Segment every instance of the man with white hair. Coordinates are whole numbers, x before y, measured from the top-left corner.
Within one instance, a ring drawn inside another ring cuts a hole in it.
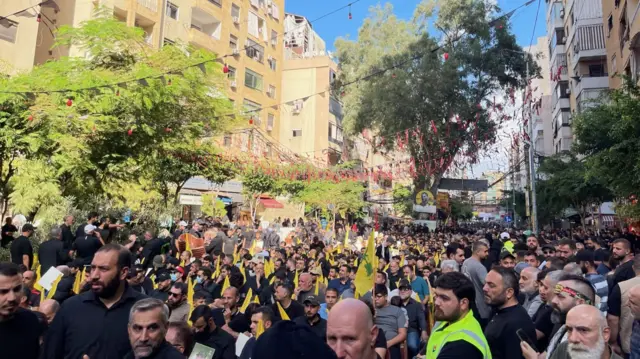
[[[520,291],[525,295],[525,301],[523,306],[531,318],[536,314],[542,303],[542,300],[539,293],[539,285],[537,277],[540,270],[535,267],[526,267],[521,272],[519,282]]]
[[[456,261],[454,260],[443,260],[441,264],[441,270],[442,274],[452,272],[458,272],[458,265]]]
[[[607,345],[610,335],[610,329],[605,319],[597,307],[591,305],[581,304],[573,308],[567,313],[566,322],[566,326],[567,340],[558,346],[549,359],[622,359]],[[537,358],[537,354],[526,342],[521,342],[521,347],[523,352],[523,356],[527,359],[533,359]]]
[[[169,322],[169,309],[163,302],[158,299],[152,298],[146,298],[137,302],[131,307],[129,316],[128,331],[131,347],[131,351],[124,359],[157,358],[176,359],[185,357],[180,352],[165,340]]]

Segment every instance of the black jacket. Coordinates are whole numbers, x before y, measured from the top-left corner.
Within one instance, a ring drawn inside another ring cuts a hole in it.
[[[59,304],[61,304],[68,299],[72,297],[76,294],[79,294],[73,292],[73,286],[75,282],[75,276],[70,275],[68,276],[63,276],[57,286],[56,291],[53,297]]]
[[[149,359],[184,359],[185,357],[176,349],[172,345],[165,341],[156,349],[156,351],[146,358]],[[131,350],[123,359],[135,359],[135,354]]]
[[[38,258],[41,265],[41,276],[51,267],[56,267],[65,264],[70,261],[68,253],[68,249],[64,249],[64,243],[57,239],[51,239],[41,244],[38,249]]]

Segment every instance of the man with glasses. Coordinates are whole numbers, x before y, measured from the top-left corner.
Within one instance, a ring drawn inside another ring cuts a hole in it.
[[[167,301],[168,306],[171,312],[169,319],[169,322],[186,322],[188,318],[190,307],[186,297],[187,295],[187,286],[185,283],[177,282],[172,285],[169,291],[169,295]]]
[[[428,338],[426,318],[423,306],[415,300],[411,298],[412,290],[410,283],[405,278],[399,281],[399,289],[400,297],[402,300],[402,306],[406,312],[408,321],[407,342],[409,358],[412,358],[417,355],[420,347],[420,341],[426,342]]]
[[[387,297],[388,294],[386,286],[378,284],[374,288],[374,301],[376,309],[375,324],[384,332],[387,342],[387,346],[391,359],[400,359],[401,355],[400,344],[406,340],[407,336],[407,317],[403,309],[389,304]]]
[[[320,304],[318,299],[314,296],[308,296],[303,303],[304,307],[305,315],[297,318],[293,321],[300,325],[309,327],[311,331],[324,341],[326,341],[327,324],[325,319],[322,319],[318,313],[320,308]]]

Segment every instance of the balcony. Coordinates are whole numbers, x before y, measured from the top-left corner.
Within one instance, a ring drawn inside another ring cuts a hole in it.
[[[575,92],[577,98],[582,94],[582,92],[586,90],[596,89],[600,90],[609,88],[609,76],[603,76],[601,77],[582,77],[580,81],[575,85]]]
[[[561,13],[564,8],[561,1],[557,1],[552,4],[547,14],[547,25],[548,33],[552,33],[552,30],[563,28],[563,18],[561,17]]]
[[[207,12],[199,8],[192,8],[192,12],[191,27],[189,33],[189,38],[190,42],[208,49],[213,49],[218,44],[218,40],[220,40],[221,34],[221,21]]]
[[[577,112],[580,113],[590,108],[595,107],[602,103],[606,99],[602,97],[606,95],[607,88],[598,88],[596,89],[586,89],[581,92],[576,98]]]
[[[606,51],[603,27],[603,24],[599,24],[595,25],[591,25],[579,26],[576,30],[576,34],[572,41],[573,61],[572,65],[574,69],[580,61],[606,58]]]
[[[140,5],[153,12],[157,12],[158,8],[158,0],[137,0],[138,5]]]

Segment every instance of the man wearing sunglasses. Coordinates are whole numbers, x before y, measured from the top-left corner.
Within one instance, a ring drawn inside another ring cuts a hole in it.
[[[180,282],[175,282],[171,287],[169,291],[169,295],[167,300],[167,304],[170,310],[169,322],[185,322],[187,321],[190,309],[190,305],[187,301],[187,284]]]

